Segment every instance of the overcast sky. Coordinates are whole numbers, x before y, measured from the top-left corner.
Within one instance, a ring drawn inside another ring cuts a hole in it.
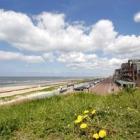
[[[140,0],[65,0],[0,0],[0,75],[3,76],[104,76],[111,75],[115,68],[119,68],[121,63],[133,58],[140,58]]]

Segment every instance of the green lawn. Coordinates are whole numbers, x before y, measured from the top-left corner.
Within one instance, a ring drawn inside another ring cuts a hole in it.
[[[66,96],[52,97],[48,99],[39,100],[33,101],[11,106],[0,107],[0,140],[87,140],[87,137],[85,135],[81,135],[74,125],[74,121],[77,115],[81,114],[84,110],[89,109],[96,109],[97,113],[95,117],[95,124],[103,128],[108,129],[109,133],[106,138],[106,140],[140,140],[140,91],[135,91],[133,94],[124,92],[122,92],[118,95],[100,96],[95,95],[86,93],[78,93]]]

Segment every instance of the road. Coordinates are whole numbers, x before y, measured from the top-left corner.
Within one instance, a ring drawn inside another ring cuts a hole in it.
[[[92,87],[88,90],[91,92],[93,92],[99,95],[104,95],[113,94],[111,93],[119,91],[119,87],[115,84],[111,78],[108,78],[104,80],[93,87]]]

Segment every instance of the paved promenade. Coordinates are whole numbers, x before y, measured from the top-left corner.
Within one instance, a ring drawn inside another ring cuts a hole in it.
[[[94,92],[99,95],[103,95],[112,94],[114,92],[115,92],[119,91],[119,87],[113,82],[111,78],[108,78],[106,79],[100,83],[96,85],[95,86],[90,88],[90,91]]]

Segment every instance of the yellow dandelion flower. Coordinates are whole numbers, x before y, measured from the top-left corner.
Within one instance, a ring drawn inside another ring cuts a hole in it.
[[[84,115],[83,118],[84,119],[88,117],[88,115]]]
[[[97,140],[98,138],[99,140],[99,136],[98,133],[94,133],[96,134],[93,134],[93,138]]]
[[[82,115],[78,115],[77,118],[78,120],[82,120],[83,118],[83,116]]]
[[[81,123],[83,120],[83,116],[79,115],[78,115],[76,120],[75,121],[74,120],[75,124]]]
[[[96,112],[96,110],[92,110],[91,114],[94,115]]]
[[[76,124],[78,124],[82,121],[77,119],[73,122]]]
[[[84,114],[88,114],[89,112],[89,110],[86,110],[82,113]]]
[[[82,123],[80,126],[81,129],[85,129],[89,126],[85,123]]]
[[[106,134],[106,130],[103,130],[103,129],[99,131],[99,137],[102,138],[106,137],[107,133]]]

